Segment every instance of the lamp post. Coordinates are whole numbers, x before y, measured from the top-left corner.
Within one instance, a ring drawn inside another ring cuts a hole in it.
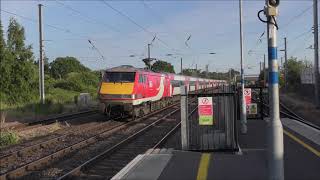
[[[288,39],[284,38],[284,42],[285,48],[280,50],[281,51],[285,53],[285,54],[284,58],[285,56],[284,71],[284,87],[287,88],[288,72],[288,67],[287,69],[288,64],[287,59],[287,40]]]
[[[239,21],[240,29],[240,64],[241,68],[240,72],[241,76],[241,113],[240,119],[241,123],[241,127],[240,129],[242,134],[246,134],[247,132],[247,122],[246,111],[246,107],[244,93],[244,76],[243,59],[243,31],[242,18],[243,20],[242,11],[242,0],[239,0],[239,9],[240,23]]]

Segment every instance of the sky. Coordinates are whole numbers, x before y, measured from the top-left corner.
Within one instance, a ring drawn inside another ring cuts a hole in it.
[[[151,42],[151,57],[164,60],[173,64],[176,72],[180,72],[180,58],[183,58],[183,68],[196,68],[205,70],[205,66],[209,63],[209,71],[226,72],[229,68],[240,69],[239,0],[175,1],[166,1],[162,0],[156,1],[96,1],[74,0],[70,1],[54,0],[47,1],[39,0],[1,0],[1,22],[6,33],[10,17],[14,17],[24,26],[26,35],[26,43],[32,45],[35,58],[39,58],[38,4],[42,3],[44,51],[50,62],[58,57],[67,56],[77,57],[83,64],[94,70],[108,68],[121,65],[132,65],[136,67],[143,67],[144,63],[140,60],[147,57],[147,44]],[[277,41],[279,49],[284,49],[284,37],[287,37],[288,57],[293,56],[313,62],[313,49],[306,49],[313,44],[313,35],[311,29],[313,25],[313,15],[312,0],[282,0],[279,7],[279,15],[277,20],[279,27]],[[243,6],[244,54],[245,74],[259,74],[259,63],[263,61],[263,54],[267,52],[266,31],[266,24],[260,21],[257,16],[257,12],[264,8],[265,0],[244,0]],[[279,62],[284,53],[278,52]],[[87,41],[90,40],[96,49]]]

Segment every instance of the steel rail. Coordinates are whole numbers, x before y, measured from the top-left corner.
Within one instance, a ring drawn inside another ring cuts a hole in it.
[[[66,179],[73,176],[73,175],[78,174],[82,171],[81,170],[91,165],[96,161],[106,156],[107,156],[117,150],[121,149],[121,147],[130,142],[140,135],[148,130],[153,127],[160,122],[164,120],[168,117],[180,110],[180,108],[174,110],[173,111],[154,122],[147,126],[141,129],[137,132],[131,135],[125,139],[121,141],[115,145],[106,150],[77,167],[63,175],[58,178],[58,180]],[[172,133],[179,125],[181,123],[178,123],[170,132]],[[166,137],[169,137],[169,135],[167,134],[168,136]],[[195,110],[191,111],[194,112],[194,111]]]
[[[314,124],[307,121],[303,118],[299,116],[293,115],[291,115],[296,113],[294,113],[289,109],[285,109],[290,113],[283,112],[285,111],[280,111],[280,113],[292,119],[300,122],[304,124],[314,128],[318,130],[320,130],[320,127]],[[265,103],[263,103],[264,105],[265,106],[269,108],[269,105]],[[281,103],[280,106],[282,107]],[[288,114],[291,113],[293,114]]]
[[[27,123],[23,123],[13,126],[8,127],[8,128],[18,130],[23,129],[25,130],[33,128],[40,126],[44,124],[49,124],[57,122],[61,122],[77,118],[82,117],[84,114],[85,116],[93,114],[98,113],[98,110],[89,110],[87,111],[83,111],[75,113],[69,114],[65,114],[53,117],[47,118],[32,122]],[[6,129],[5,127],[1,127],[0,130]]]
[[[71,135],[77,134],[80,132],[84,132],[92,130],[109,124],[109,121],[108,121],[101,124],[98,124],[92,127],[88,127],[83,129],[80,129],[75,131],[69,130],[66,134],[62,134],[48,139],[31,145],[30,146],[22,147],[19,149],[10,153],[0,156],[0,164],[2,164],[11,161],[9,162],[13,162],[15,159],[13,158],[17,158],[22,156],[30,152],[33,152],[44,147],[46,147],[50,145],[52,145],[52,143],[57,143],[64,140],[64,138],[65,138]],[[120,118],[114,118],[116,119],[112,119],[112,120],[116,120]],[[1,172],[0,174],[1,176]]]
[[[170,130],[156,145],[153,145],[155,146],[151,149],[155,149],[159,147],[165,143],[181,126],[181,120],[177,125]],[[193,109],[188,115],[189,116],[191,116],[194,112],[195,110],[196,112],[197,107]]]
[[[94,143],[99,140],[99,137],[115,132],[121,129],[126,126],[137,123],[138,122],[149,117],[161,112],[171,107],[178,105],[180,103],[175,103],[164,108],[145,115],[145,116],[136,119],[132,121],[126,121],[123,123],[110,128],[98,134],[92,136],[74,144],[73,144],[51,154],[21,166],[13,170],[12,170],[0,175],[0,179],[13,178],[25,175],[27,171],[34,170],[38,169],[38,166],[43,166],[44,164],[47,165],[50,160],[56,159],[64,156],[69,152],[76,150],[91,144]]]
[[[288,107],[283,104],[284,103],[279,102],[280,107],[285,110],[284,112],[282,109],[281,111],[280,109],[280,114],[282,114],[292,119],[300,122],[304,124],[314,128],[318,130],[320,130],[320,127],[310,122],[309,122],[300,116],[295,113]],[[268,107],[269,109],[270,107],[267,103],[263,102],[262,102],[264,106]],[[286,112],[285,111],[288,111]]]
[[[43,124],[48,124],[53,123],[58,121],[59,122],[68,120],[76,118],[80,117],[78,116],[81,115],[89,115],[94,114],[99,112],[100,111],[95,109],[93,110],[84,111],[70,114],[67,114],[63,115],[47,118],[43,119],[38,121],[27,123],[28,126],[32,125]]]
[[[286,106],[280,102],[280,106],[293,115],[290,116],[296,119],[294,120],[296,120],[304,124],[314,128],[318,130],[320,130],[320,127],[310,122],[309,122],[300,116],[295,113],[290,109]]]

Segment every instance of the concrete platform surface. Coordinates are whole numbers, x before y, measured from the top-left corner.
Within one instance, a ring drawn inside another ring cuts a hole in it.
[[[242,154],[233,153],[211,152],[207,153],[172,150],[150,150],[142,156],[138,157],[131,163],[126,166],[127,170],[115,176],[119,179],[136,179],[165,180],[171,180],[217,179],[226,180],[230,179],[257,180],[262,180],[267,179],[267,151],[266,134],[267,122],[260,120],[248,120],[248,133],[245,135],[239,134],[239,143]],[[285,179],[292,180],[320,180],[320,159],[319,146],[298,133],[289,128],[284,127],[284,169]]]

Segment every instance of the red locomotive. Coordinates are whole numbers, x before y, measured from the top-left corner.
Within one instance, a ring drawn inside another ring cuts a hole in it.
[[[99,88],[99,92],[100,108],[102,112],[110,116],[114,113],[128,114],[134,117],[139,117],[152,111],[159,109],[172,103],[177,99],[180,92],[180,85],[186,85],[189,91],[198,91],[203,89],[217,86],[218,83],[227,83],[222,80],[217,80],[198,78],[167,73],[158,73],[143,69],[135,68],[131,66],[124,65],[106,70]]]

